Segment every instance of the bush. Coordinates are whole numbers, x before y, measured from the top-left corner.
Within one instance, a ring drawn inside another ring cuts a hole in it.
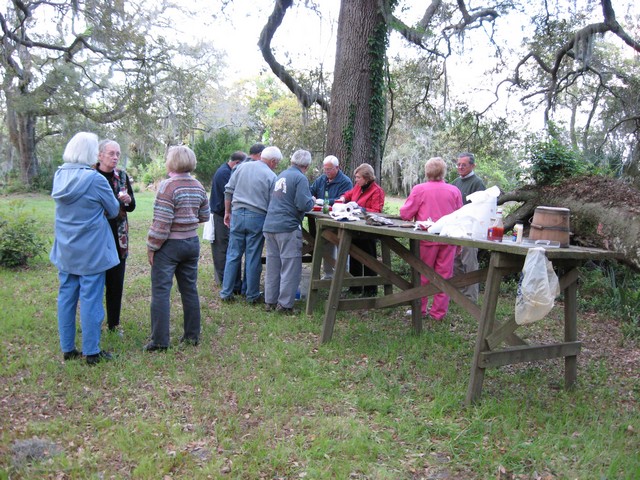
[[[24,210],[24,202],[20,201],[12,201],[7,204],[9,208],[0,212],[0,266],[7,268],[13,268],[25,266],[29,260],[45,251],[45,243],[35,231],[36,223],[34,219],[28,217]]]
[[[537,185],[552,185],[573,176],[581,175],[584,170],[576,152],[563,145],[558,139],[553,138],[545,142],[539,142],[529,147],[531,167],[530,173],[532,178]]]
[[[197,140],[193,147],[197,160],[197,166],[194,173],[197,179],[206,187],[210,185],[212,177],[218,167],[227,161],[233,152],[246,149],[241,134],[238,132],[226,129],[221,129],[212,136],[206,139],[202,137]]]
[[[589,267],[581,269],[581,291],[580,299],[582,307],[608,314],[619,319],[624,336],[628,338],[640,339],[640,275],[623,265],[609,262],[596,263],[590,262]]]

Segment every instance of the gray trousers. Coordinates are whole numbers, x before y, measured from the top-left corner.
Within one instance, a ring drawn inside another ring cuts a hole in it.
[[[198,265],[200,246],[199,237],[192,237],[187,239],[167,239],[162,246],[154,255],[154,261],[151,271],[151,335],[153,344],[162,347],[168,347],[170,343],[170,301],[173,279],[175,275],[182,300],[184,324],[184,338],[188,340],[199,341],[201,322],[200,304],[197,287]]]
[[[278,233],[264,233],[266,249],[265,298],[265,304],[278,304],[286,308],[290,308],[294,305],[296,291],[300,284],[302,268],[302,250],[303,242],[301,229],[292,232]]]
[[[477,258],[478,249],[470,247],[461,247],[460,255],[456,256],[454,262],[454,276],[457,275],[477,270],[479,265]],[[477,283],[460,288],[461,293],[462,293],[473,302],[477,304],[479,292],[479,284]]]

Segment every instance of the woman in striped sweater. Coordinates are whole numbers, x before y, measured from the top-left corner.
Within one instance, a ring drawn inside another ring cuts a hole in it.
[[[197,286],[198,263],[200,247],[197,229],[199,224],[209,220],[210,210],[206,192],[201,183],[189,174],[196,168],[196,158],[194,152],[186,146],[174,146],[169,148],[165,165],[169,178],[160,183],[154,204],[153,222],[148,233],[147,244],[148,256],[151,267],[152,296],[151,301],[151,340],[143,349],[148,352],[166,350],[170,344],[170,296],[174,274],[175,275],[182,299],[184,318],[184,333],[181,342],[193,345],[199,344],[200,326],[200,307]]]

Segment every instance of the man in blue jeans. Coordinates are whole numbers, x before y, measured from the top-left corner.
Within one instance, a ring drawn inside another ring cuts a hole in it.
[[[235,168],[225,188],[225,211],[224,222],[230,229],[230,234],[222,288],[220,296],[223,301],[233,301],[233,292],[243,253],[245,257],[246,287],[246,298],[249,303],[261,303],[260,280],[262,269],[261,257],[264,244],[263,226],[276,177],[273,171],[282,158],[280,150],[274,146],[266,148],[262,151],[260,160],[242,163]]]

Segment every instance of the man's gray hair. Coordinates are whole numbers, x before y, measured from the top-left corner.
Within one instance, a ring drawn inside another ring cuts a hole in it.
[[[474,163],[475,165],[475,159],[474,154],[473,154],[469,152],[463,152],[458,155],[458,159],[465,158],[469,158],[469,164],[473,165]]]
[[[331,164],[334,167],[338,167],[339,165],[339,161],[337,157],[332,155],[328,155],[323,161],[323,165]]]
[[[261,153],[261,159],[270,160],[275,160],[277,164],[282,158],[282,154],[279,148],[274,146],[269,146],[264,149]]]
[[[94,165],[98,159],[98,150],[99,146],[98,137],[96,134],[88,132],[77,132],[66,145],[63,155],[63,161],[66,163],[72,163],[88,165]]]
[[[310,165],[312,158],[310,152],[306,150],[301,150],[295,151],[291,158],[291,164],[301,167],[307,167]]]

